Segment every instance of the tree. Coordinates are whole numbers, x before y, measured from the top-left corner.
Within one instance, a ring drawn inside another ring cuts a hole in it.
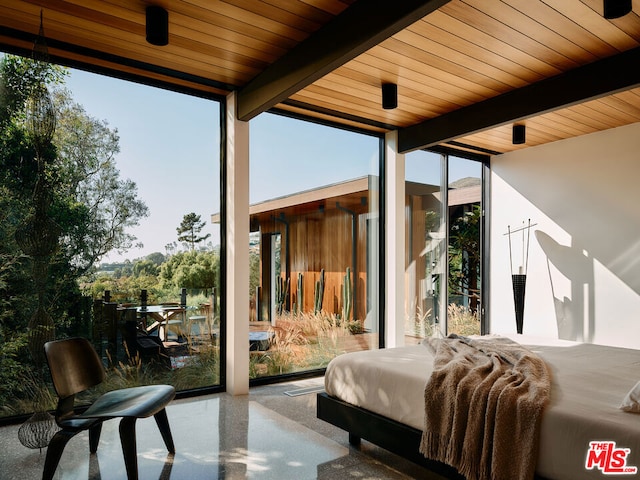
[[[165,255],[160,252],[154,252],[150,254],[149,254],[144,258],[152,262],[157,266],[160,267],[161,264],[166,260]]]
[[[159,272],[159,267],[155,263],[150,260],[146,259],[142,259],[134,262],[133,269],[133,277],[148,276],[157,276]]]
[[[195,245],[205,240],[211,236],[211,234],[207,234],[203,236],[199,237],[198,234],[206,224],[206,221],[201,221],[201,217],[194,212],[184,215],[183,219],[179,227],[177,227],[178,241],[185,242],[189,245],[191,251],[195,250]]]
[[[35,306],[33,282],[28,273],[31,260],[17,245],[15,232],[34,211],[34,192],[37,181],[46,182],[47,191],[46,214],[60,229],[59,250],[52,258],[47,277],[46,297],[51,315],[58,324],[72,325],[76,321],[73,311],[80,298],[78,279],[110,250],[123,250],[131,246],[136,239],[126,231],[147,214],[147,208],[137,196],[135,183],[120,178],[113,159],[119,150],[117,131],[110,129],[106,122],[93,119],[60,87],[65,74],[65,68],[46,64],[35,67],[33,60],[6,54],[0,61],[0,251],[6,261],[14,264],[5,293],[12,302],[0,304],[0,317],[9,319],[2,326],[6,335],[13,336],[24,330]],[[53,143],[37,153],[26,122],[26,101],[34,87],[43,83],[51,90],[57,123]],[[37,156],[47,161],[38,163]]]
[[[63,228],[66,234],[63,238],[63,248],[72,265],[81,273],[86,272],[107,253],[114,250],[120,253],[135,245],[136,238],[126,230],[138,224],[140,219],[148,215],[148,207],[138,198],[137,185],[129,179],[121,179],[114,159],[119,151],[119,138],[117,130],[110,129],[107,122],[90,117],[79,104],[73,102],[68,91],[58,90],[54,97],[59,119],[54,140],[59,149],[55,183],[58,194],[58,216],[56,220]]]
[[[172,256],[161,266],[160,277],[164,287],[169,288],[208,289],[216,286],[216,280],[219,276],[220,262],[218,253],[214,252],[206,252],[190,251],[188,252],[180,252]]]
[[[449,286],[450,292],[463,295],[469,295],[471,310],[475,312],[478,306],[479,294],[478,286],[479,282],[481,260],[480,255],[480,237],[481,209],[479,204],[474,204],[470,211],[465,212],[452,223],[450,233],[449,263],[450,261]]]

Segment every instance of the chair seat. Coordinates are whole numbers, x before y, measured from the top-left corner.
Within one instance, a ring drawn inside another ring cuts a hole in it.
[[[75,418],[79,419],[104,418],[119,417],[131,417],[144,418],[154,415],[164,408],[175,396],[175,387],[168,385],[152,385],[148,386],[135,387],[111,391],[104,394],[83,413]]]
[[[90,427],[98,422],[104,420],[97,418],[78,418],[78,415],[68,419],[58,419],[58,425],[62,428],[70,430],[79,431],[88,430]]]

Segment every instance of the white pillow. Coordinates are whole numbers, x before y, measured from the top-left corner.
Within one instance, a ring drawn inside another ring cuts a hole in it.
[[[635,413],[640,413],[640,380],[627,394],[619,408],[624,411]]]

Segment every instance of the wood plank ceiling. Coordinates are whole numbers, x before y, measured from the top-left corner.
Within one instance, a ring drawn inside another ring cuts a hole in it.
[[[633,12],[612,21],[602,17],[602,0],[403,0],[397,3],[380,0],[132,0],[3,0],[0,6],[0,49],[9,53],[30,54],[42,11],[50,57],[59,63],[215,98],[236,90],[241,114],[246,121],[271,107],[376,132],[398,129],[400,146],[403,151],[442,144],[472,151],[502,153],[640,121],[640,0],[633,0]],[[169,11],[169,45],[158,47],[145,42],[145,6],[158,4]],[[381,106],[381,83],[398,84],[398,109],[384,110]],[[510,127],[516,122],[527,125],[526,144],[512,145]]]

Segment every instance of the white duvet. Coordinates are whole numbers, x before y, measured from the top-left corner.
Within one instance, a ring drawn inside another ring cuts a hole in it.
[[[551,401],[543,416],[540,438],[540,449],[536,472],[542,477],[557,480],[609,478],[597,465],[587,471],[586,464],[590,441],[615,442],[617,447],[629,449],[625,463],[627,467],[640,467],[640,414],[625,412],[619,408],[624,398],[640,379],[640,351],[627,349],[536,338],[518,335],[511,338],[522,344],[527,345],[547,362],[552,371]],[[350,353],[335,358],[329,365],[325,377],[325,388],[328,394],[350,403],[421,430],[424,423],[424,388],[431,371],[433,358],[428,349],[421,345]],[[635,475],[621,475],[613,478],[635,478]]]

